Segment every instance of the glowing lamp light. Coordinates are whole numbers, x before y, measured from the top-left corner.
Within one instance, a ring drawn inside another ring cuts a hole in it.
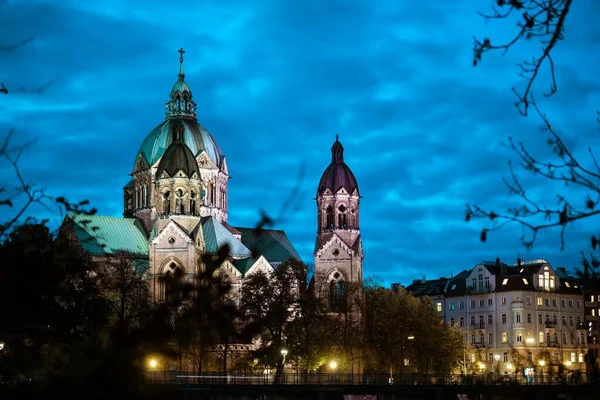
[[[150,359],[148,363],[151,369],[155,369],[157,367],[158,363],[156,359],[152,358],[153,359]]]
[[[500,358],[500,355],[499,354],[495,354],[494,357],[495,361],[496,361],[498,362]]]
[[[4,343],[0,343],[0,350],[3,350],[4,346]]]
[[[409,340],[414,340],[415,338],[415,336],[414,335],[410,335],[406,338]]]
[[[530,337],[526,339],[526,343],[528,344],[532,344],[535,343],[535,339],[531,337]]]
[[[336,369],[338,364],[337,363],[336,361],[331,361],[329,364],[329,366],[331,370],[335,370]]]
[[[572,362],[570,361],[566,361],[565,364],[568,368],[569,367],[572,365]]]
[[[540,360],[538,363],[541,367],[545,366],[545,360]]]
[[[288,353],[289,352],[285,349],[282,349],[280,353],[281,353],[281,355],[285,357]]]
[[[484,363],[479,363],[479,369],[484,370],[486,367]]]
[[[513,368],[513,365],[509,363],[509,364],[506,365],[507,369],[510,370]]]

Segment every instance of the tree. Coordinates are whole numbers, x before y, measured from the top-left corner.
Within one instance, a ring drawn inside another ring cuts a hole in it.
[[[61,374],[67,365],[94,355],[104,343],[102,334],[108,321],[108,310],[100,296],[89,263],[63,241],[54,239],[46,224],[17,226],[0,246],[0,256],[4,266],[0,271],[0,312],[4,321],[0,327],[0,339],[5,345],[0,358],[0,375],[2,380],[10,382],[20,377],[45,377]]]
[[[590,158],[587,162],[579,155],[571,151],[537,104],[533,92],[533,88],[542,68],[547,67],[550,73],[550,87],[545,96],[550,96],[557,91],[557,82],[554,69],[553,51],[564,38],[565,23],[573,4],[573,0],[497,0],[491,14],[480,14],[487,19],[508,21],[517,13],[517,28],[511,40],[499,44],[488,38],[482,40],[474,39],[474,65],[478,65],[486,52],[500,50],[506,52],[523,41],[538,40],[542,46],[541,53],[530,61],[519,63],[520,73],[526,82],[524,89],[512,88],[517,98],[516,105],[520,114],[527,115],[532,108],[542,121],[542,131],[549,136],[547,142],[556,157],[556,161],[549,161],[539,158],[526,148],[524,144],[509,138],[508,146],[514,151],[521,165],[525,170],[550,182],[561,182],[569,187],[581,189],[582,195],[575,200],[566,193],[556,195],[559,204],[554,207],[542,206],[539,199],[530,197],[509,161],[510,178],[503,180],[511,194],[521,198],[522,205],[510,208],[503,212],[488,210],[476,204],[468,204],[466,210],[466,220],[476,219],[487,219],[491,223],[481,231],[480,240],[485,243],[489,232],[513,223],[522,226],[521,242],[529,249],[533,246],[540,232],[556,228],[560,230],[561,250],[565,247],[564,235],[566,227],[573,222],[593,217],[600,213],[600,167],[591,147],[587,148]],[[593,274],[600,264],[594,258],[591,263],[584,266],[584,275]],[[590,240],[594,250],[600,242],[600,237],[593,235]]]
[[[429,298],[415,298],[403,289],[392,291],[376,285],[365,287],[365,370],[375,372],[388,371],[402,374],[407,371],[425,373],[449,373],[458,366],[463,357],[463,343],[459,332],[442,323]],[[405,368],[405,359],[409,361],[409,366]]]
[[[241,294],[240,311],[244,318],[243,322],[250,330],[258,333],[260,337],[260,345],[253,355],[262,364],[268,366],[276,366],[277,370],[276,379],[280,378],[283,367],[281,349],[287,346],[287,323],[292,320],[298,311],[299,284],[304,281],[302,277],[304,273],[304,264],[289,260],[270,273],[260,270],[252,273],[245,278]]]

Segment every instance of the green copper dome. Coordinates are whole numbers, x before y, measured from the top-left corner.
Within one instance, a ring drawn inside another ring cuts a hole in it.
[[[173,129],[180,123],[183,124],[183,131],[182,140],[196,157],[204,150],[218,168],[222,167],[224,156],[214,137],[201,125],[195,119],[187,118],[169,118],[157,125],[144,140],[137,153],[135,160],[141,155],[148,164],[152,166],[159,161],[164,154],[166,150],[174,141]]]
[[[224,156],[213,136],[201,125],[196,120],[196,105],[192,98],[192,91],[186,82],[182,67],[184,50],[180,48],[180,69],[177,80],[172,88],[169,99],[166,103],[166,118],[149,133],[142,143],[136,155],[135,162],[141,155],[149,166],[153,166],[161,159],[167,149],[174,141],[174,137],[179,137],[196,158],[203,150],[220,170],[223,165]],[[175,135],[173,129],[183,130]]]

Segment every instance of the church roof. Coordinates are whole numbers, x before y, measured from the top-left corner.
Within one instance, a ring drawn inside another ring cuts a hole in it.
[[[111,255],[121,252],[147,257],[149,252],[148,241],[148,236],[140,220],[132,218],[126,218],[84,215],[80,214],[67,214],[65,221],[70,221],[72,224],[73,231],[84,251],[92,255]]]
[[[226,244],[228,244],[230,249],[230,256],[238,258],[244,258],[251,257],[251,251],[241,242],[226,228],[213,217],[202,217],[202,225],[206,249],[206,252],[210,254],[217,254],[219,249]]]
[[[345,163],[343,157],[343,147],[336,134],[336,140],[332,147],[332,162],[325,170],[320,180],[318,187],[317,194],[321,193],[327,189],[331,190],[334,193],[343,188],[350,194],[356,190],[358,194],[358,187],[356,179],[350,168]]]
[[[177,126],[183,125],[183,135],[182,140],[196,157],[204,150],[217,167],[221,168],[223,162],[224,156],[219,146],[213,136],[200,124],[195,119],[183,118],[171,118],[162,122],[153,129],[147,136],[142,143],[136,155],[135,160],[141,155],[148,164],[152,166],[162,157],[169,146],[174,140],[173,129]]]
[[[291,259],[301,261],[300,257],[292,245],[284,231],[280,230],[273,230],[250,228],[242,228],[235,228],[241,232],[241,242],[257,256],[261,255],[274,267]]]
[[[198,177],[200,176],[198,165],[193,154],[186,144],[182,141],[178,141],[171,143],[165,152],[158,165],[156,175],[160,176],[164,170],[172,177],[180,170],[188,177],[192,177],[195,171]]]

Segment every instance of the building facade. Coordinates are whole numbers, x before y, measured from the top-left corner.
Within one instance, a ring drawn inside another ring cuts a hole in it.
[[[498,259],[494,262],[483,262],[451,279],[446,280],[442,296],[438,293],[433,303],[444,322],[462,331],[465,348],[465,363],[462,373],[490,372],[502,375],[510,375],[516,373],[532,376],[536,373],[564,370],[585,371],[585,355],[587,351],[587,334],[585,320],[583,291],[577,280],[567,275],[563,269],[555,269],[545,260],[525,262],[518,261],[515,265],[509,266]],[[416,287],[425,286],[426,281],[407,287],[414,293]]]

